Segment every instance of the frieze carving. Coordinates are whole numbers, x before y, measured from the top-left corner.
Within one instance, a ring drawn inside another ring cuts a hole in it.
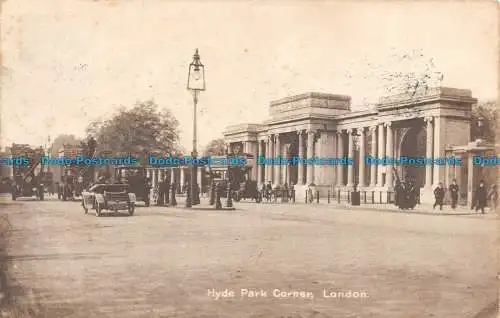
[[[321,108],[344,109],[349,109],[350,101],[346,100],[333,100],[311,99],[301,99],[303,100],[290,101],[285,103],[272,105],[270,106],[272,113],[281,113],[288,112],[294,110],[306,108]]]

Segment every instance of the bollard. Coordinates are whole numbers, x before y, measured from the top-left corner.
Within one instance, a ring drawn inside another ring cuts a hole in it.
[[[327,197],[327,203],[330,203],[330,190],[328,190]]]
[[[231,196],[232,194],[230,185],[228,183],[227,199],[226,203],[226,207],[230,208],[233,207],[232,198]]]
[[[380,191],[379,194],[379,203],[383,204],[381,203],[383,203],[382,200],[382,191]]]
[[[319,203],[319,191],[316,191],[316,203]]]
[[[170,186],[167,182],[166,184],[166,188],[165,199],[165,204],[168,205],[169,205],[170,201],[169,194],[170,196]]]
[[[337,201],[340,205],[340,199],[341,193],[340,189],[338,189],[337,200]]]
[[[215,203],[215,199],[216,193],[215,195],[216,189],[216,187],[215,182],[212,182],[210,192],[210,199],[209,203],[210,205],[214,205]]]
[[[215,191],[215,208],[216,210],[220,210],[222,209],[221,194],[221,188],[219,184],[217,184]]]
[[[172,188],[171,195],[171,206],[175,206],[177,205],[176,198],[176,188],[177,188],[175,183],[172,183],[171,188]]]
[[[374,193],[376,192],[372,191],[372,204],[376,203],[374,201],[374,195],[375,197]]]
[[[188,187],[186,193],[186,197],[185,206],[186,208],[190,208],[192,207],[191,196],[191,187]]]

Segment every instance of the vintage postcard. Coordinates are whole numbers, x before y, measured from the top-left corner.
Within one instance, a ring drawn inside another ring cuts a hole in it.
[[[1,2],[0,202],[0,317],[187,317],[227,318],[332,317],[498,317],[500,265],[498,258],[498,170],[500,162],[498,110],[499,84],[499,14],[497,1],[333,1],[15,0]]]

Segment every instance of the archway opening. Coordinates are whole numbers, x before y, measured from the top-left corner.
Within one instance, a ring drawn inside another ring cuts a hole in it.
[[[426,133],[422,123],[414,123],[406,132],[403,136],[400,147],[400,157],[421,157],[425,158],[426,154]],[[425,166],[413,165],[402,165],[399,170],[400,176],[403,180],[407,177],[414,178],[417,186],[419,187],[423,187],[425,183]]]

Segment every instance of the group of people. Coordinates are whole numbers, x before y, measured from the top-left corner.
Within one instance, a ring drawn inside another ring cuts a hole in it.
[[[416,205],[418,203],[420,194],[414,178],[407,177],[404,181],[397,180],[395,187],[395,204],[398,208],[402,210],[413,209]]]
[[[267,202],[271,201],[273,197],[277,198],[281,193],[281,198],[285,200],[285,201],[294,199],[293,198],[293,191],[292,191],[294,188],[292,184],[288,185],[290,184],[285,183],[281,186],[277,186],[273,187],[272,183],[273,182],[269,181],[268,182],[261,185],[260,192],[263,198],[265,198]]]
[[[497,205],[498,199],[498,193],[496,184],[492,185],[488,191],[484,180],[481,180],[473,195],[471,209],[472,211],[474,208],[477,213],[480,209],[482,214],[485,214],[484,210],[488,203],[490,199],[492,208],[495,209]],[[435,209],[438,205],[441,211],[443,206],[446,191],[443,185],[443,183],[439,183],[437,187],[434,190],[435,202],[432,209]],[[455,209],[457,205],[459,197],[459,186],[454,178],[452,182],[448,189],[450,194],[451,204],[452,209]]]

